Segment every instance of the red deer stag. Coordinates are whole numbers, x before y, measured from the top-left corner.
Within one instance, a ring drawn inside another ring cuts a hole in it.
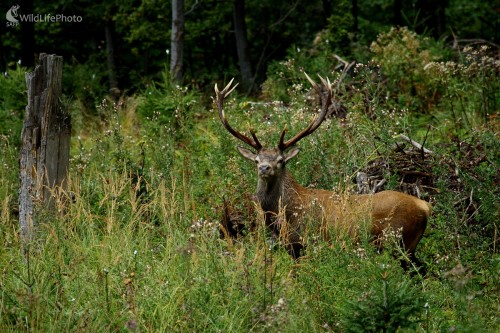
[[[332,88],[329,80],[321,78],[321,87],[306,75],[307,78],[320,97],[322,106],[320,112],[306,128],[291,138],[285,141],[286,128],[282,131],[277,148],[263,148],[254,131],[250,129],[251,137],[238,132],[230,126],[225,116],[223,108],[224,99],[234,90],[237,85],[232,86],[233,79],[221,92],[215,84],[216,101],[220,119],[225,128],[235,137],[252,147],[256,152],[238,146],[239,152],[247,159],[256,163],[258,178],[257,190],[255,197],[265,214],[266,224],[275,233],[279,235],[293,257],[298,258],[303,247],[303,239],[306,229],[312,227],[314,232],[319,232],[327,238],[329,227],[337,229],[342,227],[352,237],[365,230],[374,237],[376,246],[380,247],[384,234],[391,230],[400,235],[403,247],[411,261],[420,266],[415,256],[415,250],[424,233],[431,210],[431,204],[412,196],[394,191],[384,191],[371,195],[340,195],[326,190],[305,188],[298,184],[286,167],[287,163],[298,154],[299,150],[294,144],[314,132],[324,120],[332,100]]]

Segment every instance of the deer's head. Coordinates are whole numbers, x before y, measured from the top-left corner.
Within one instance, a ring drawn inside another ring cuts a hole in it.
[[[255,163],[257,167],[257,172],[259,177],[264,180],[270,180],[281,176],[287,162],[299,153],[299,148],[295,147],[286,152],[284,152],[277,148],[267,149],[263,148],[256,153],[243,147],[238,147],[238,150],[242,156]]]
[[[306,74],[307,78],[319,95],[322,106],[320,113],[314,118],[307,127],[290,139],[285,141],[286,127],[282,130],[277,147],[271,148],[267,148],[263,147],[257,138],[255,132],[250,128],[251,137],[243,134],[233,129],[229,124],[224,114],[223,105],[224,99],[235,89],[238,84],[232,85],[234,78],[221,92],[215,84],[216,100],[220,119],[225,128],[235,137],[252,147],[255,151],[242,147],[238,147],[238,150],[242,156],[256,164],[257,168],[257,172],[260,179],[266,181],[277,179],[281,177],[285,168],[286,163],[299,153],[299,148],[293,146],[303,138],[312,133],[319,127],[325,118],[330,104],[332,100],[332,90],[330,80],[321,78],[321,87]]]

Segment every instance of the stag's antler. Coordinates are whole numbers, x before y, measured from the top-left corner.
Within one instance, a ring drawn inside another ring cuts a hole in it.
[[[257,138],[254,131],[251,128],[250,131],[252,138],[249,137],[233,129],[229,124],[225,117],[223,107],[224,99],[238,86],[238,82],[231,88],[234,78],[226,85],[226,87],[220,92],[216,83],[215,86],[216,100],[219,112],[219,116],[224,127],[234,136],[252,147],[258,151],[263,147]]]
[[[316,116],[306,128],[300,132],[290,139],[285,142],[283,142],[286,131],[286,126],[283,130],[280,136],[278,147],[282,152],[295,144],[303,138],[314,132],[321,124],[325,118],[327,113],[328,109],[332,102],[332,88],[329,79],[325,79],[318,75],[321,81],[321,87],[315,82],[305,73],[304,73],[306,77],[316,91],[320,97],[321,102],[322,106],[320,113]],[[322,88],[325,90],[326,94],[322,93]]]

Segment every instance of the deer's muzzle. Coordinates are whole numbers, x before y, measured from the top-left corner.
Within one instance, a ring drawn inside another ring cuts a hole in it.
[[[272,175],[272,168],[270,164],[266,163],[265,163],[258,166],[258,170],[259,176],[265,177],[268,176]]]

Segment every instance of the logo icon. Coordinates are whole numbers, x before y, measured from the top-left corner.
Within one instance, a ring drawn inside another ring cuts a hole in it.
[[[18,15],[17,10],[21,7],[18,5],[14,5],[7,11],[6,16],[7,21],[8,19],[7,26],[16,26],[20,23],[19,22],[17,19]]]

